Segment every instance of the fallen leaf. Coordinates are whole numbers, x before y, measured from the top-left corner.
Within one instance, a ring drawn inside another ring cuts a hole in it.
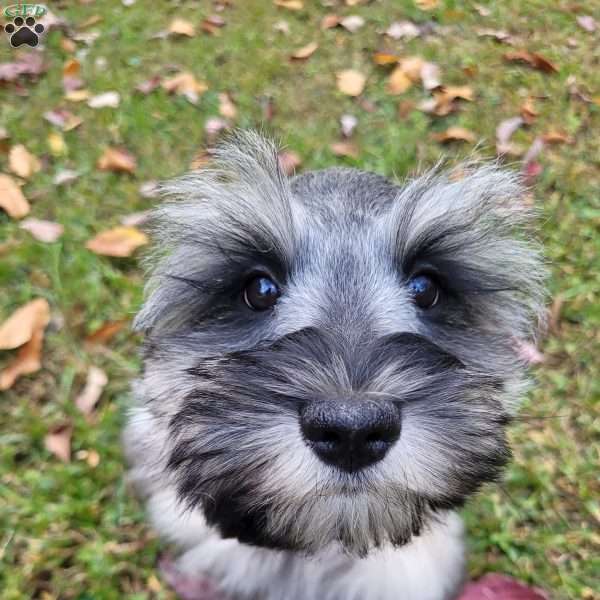
[[[65,90],[70,91],[83,87],[83,82],[79,77],[81,69],[81,64],[79,60],[75,58],[70,58],[64,63],[62,72],[63,86]]]
[[[38,52],[28,52],[30,53],[22,54],[15,62],[0,63],[0,81],[15,82],[20,76],[27,76],[31,78],[35,78],[46,71],[46,66],[44,62],[42,53]]]
[[[337,86],[340,92],[353,97],[359,96],[363,92],[366,81],[366,77],[358,71],[352,69],[349,69],[338,72],[336,75],[337,79]]]
[[[503,43],[512,44],[513,42],[512,36],[506,30],[502,30],[489,28],[480,28],[476,30],[478,37],[490,37],[494,40]]]
[[[414,101],[409,100],[404,100],[399,103],[398,108],[398,117],[405,120],[415,107]]]
[[[420,30],[412,21],[398,21],[391,24],[385,32],[385,35],[395,40],[405,39],[409,40],[418,37],[420,34]]]
[[[473,6],[480,16],[487,17],[491,15],[491,10],[488,8],[484,6],[478,4],[474,4]]]
[[[562,309],[565,301],[565,297],[561,294],[557,294],[548,310],[548,326],[550,330],[554,333],[559,333],[560,329],[561,317]]]
[[[169,34],[182,36],[193,37],[195,36],[195,28],[193,24],[189,21],[182,18],[176,17],[170,23],[167,30]]]
[[[64,37],[63,36],[60,40],[60,45],[62,50],[68,53],[74,53],[77,49],[77,47],[74,41],[68,38]]]
[[[572,137],[565,133],[556,130],[552,130],[542,136],[543,142],[547,144],[573,144],[574,140]]]
[[[61,133],[55,131],[51,131],[48,135],[47,140],[48,145],[51,152],[54,156],[59,156],[65,154],[67,150],[67,146]]]
[[[12,313],[10,317],[0,325],[0,350],[5,350],[14,349],[23,345],[30,341],[37,330],[45,328],[50,319],[50,310],[48,302],[44,298],[39,298],[29,302],[22,306]]]
[[[350,15],[340,20],[339,24],[343,27],[349,32],[354,33],[364,26],[365,22],[364,18],[358,15]]]
[[[88,371],[85,385],[82,391],[75,399],[75,404],[79,411],[85,415],[90,415],[93,411],[101,395],[104,388],[108,382],[108,378],[105,372],[101,369],[95,366],[90,366]]]
[[[291,54],[291,58],[297,60],[304,60],[310,57],[318,48],[318,44],[313,41],[302,47],[296,50]]]
[[[65,185],[74,181],[79,177],[79,173],[76,171],[68,169],[63,169],[58,171],[55,176],[53,180],[54,185],[58,186]]]
[[[209,165],[211,161],[212,157],[210,153],[209,149],[202,149],[195,154],[190,163],[190,170],[197,170],[202,169]]]
[[[85,29],[97,24],[103,21],[103,17],[100,15],[92,15],[86,19],[77,26],[78,29]]]
[[[160,194],[160,187],[159,182],[154,180],[150,180],[143,183],[139,186],[138,190],[141,197],[146,198],[157,198]]]
[[[91,239],[86,244],[86,248],[97,254],[106,256],[117,257],[130,257],[137,248],[148,243],[148,237],[142,232],[135,227],[121,226],[101,232]]]
[[[83,102],[88,100],[91,96],[90,90],[85,89],[74,89],[65,93],[65,100],[72,102]]]
[[[446,131],[432,135],[433,139],[442,143],[447,143],[455,141],[462,141],[472,143],[476,142],[476,136],[473,132],[461,127],[455,126],[447,129]]]
[[[11,147],[9,154],[9,167],[11,171],[20,177],[25,179],[30,177],[41,170],[41,164],[38,158],[29,152],[24,145],[21,144]]]
[[[416,6],[422,10],[427,11],[433,10],[438,7],[439,3],[439,0],[415,0],[415,2]]]
[[[439,67],[435,64],[430,62],[425,62],[421,68],[420,74],[424,90],[432,90],[437,88],[441,85],[440,76],[440,71]]]
[[[61,224],[46,220],[43,220],[35,218],[27,218],[20,223],[20,228],[27,231],[37,240],[46,243],[54,243],[63,234],[64,228]]]
[[[125,226],[129,226],[136,227],[140,226],[146,223],[149,220],[151,213],[150,209],[145,211],[136,212],[125,216],[120,219],[120,223]]]
[[[109,91],[98,95],[91,97],[87,103],[89,107],[95,109],[108,107],[113,108],[117,108],[120,103],[120,94],[115,91]]]
[[[30,210],[30,206],[17,183],[9,175],[0,174],[0,206],[11,218],[20,219],[27,215]]]
[[[160,87],[162,79],[160,75],[156,75],[142,82],[135,87],[135,90],[145,95],[150,93],[159,87]]]
[[[332,143],[330,147],[335,156],[340,156],[351,157],[357,159],[359,156],[359,151],[358,146],[354,142],[347,140],[341,141]]]
[[[67,463],[70,462],[71,456],[71,449],[72,425],[66,422],[53,427],[45,437],[44,442],[45,448],[51,453],[63,462]]]
[[[522,105],[520,109],[520,114],[523,120],[526,124],[531,125],[537,117],[539,113],[535,106],[533,97],[529,96]]]
[[[230,128],[230,124],[225,120],[221,118],[217,117],[211,117],[206,120],[204,128],[207,136],[207,140],[210,145],[225,131]]]
[[[332,29],[339,25],[341,17],[335,14],[327,14],[321,19],[320,26],[322,30]]]
[[[47,121],[56,126],[61,128],[64,131],[69,131],[77,127],[82,124],[83,120],[66,109],[53,109],[55,110],[48,111],[44,113],[44,117]]]
[[[443,97],[445,101],[453,101],[457,99],[463,100],[471,102],[474,98],[474,92],[470,86],[444,86],[435,94],[439,97]]]
[[[414,82],[419,81],[422,77],[422,72],[424,67],[426,63],[421,57],[417,56],[410,56],[399,59],[399,65],[408,77]]]
[[[536,137],[523,158],[523,162],[526,166],[529,163],[534,161],[541,153],[544,147],[544,140],[540,137]]]
[[[237,109],[229,93],[220,93],[218,97],[219,99],[219,113],[225,118],[234,121],[237,115]]]
[[[355,129],[358,124],[358,120],[354,115],[348,114],[343,114],[340,119],[340,123],[342,135],[346,138],[351,137]]]
[[[523,125],[524,121],[522,117],[519,116],[515,117],[509,118],[500,122],[496,129],[496,151],[498,155],[513,154],[510,139],[515,132]]]
[[[591,33],[595,32],[597,28],[597,24],[595,20],[592,16],[586,15],[581,15],[576,17],[576,20],[580,27],[586,31]]]
[[[517,62],[526,64],[533,68],[547,73],[558,72],[558,68],[551,62],[540,54],[527,51],[528,50],[518,50],[516,51],[508,52],[503,55],[504,59],[509,62]]]
[[[75,457],[79,460],[85,460],[88,465],[92,468],[96,468],[100,462],[100,456],[98,452],[92,449],[93,450],[80,450],[75,453]]]
[[[551,598],[544,591],[538,588],[530,587],[508,576],[496,573],[488,573],[476,581],[467,583],[457,600],[548,600]]]
[[[401,65],[398,65],[391,74],[387,82],[386,91],[391,94],[396,95],[401,94],[408,90],[412,85],[412,81],[403,69]]]
[[[304,4],[302,0],[274,0],[274,4],[279,7],[294,11],[299,11],[304,8]]]
[[[88,335],[85,339],[86,344],[95,345],[104,345],[108,342],[118,333],[125,328],[128,322],[125,318],[117,321],[109,321],[105,323]]]
[[[97,161],[97,166],[100,170],[107,171],[133,173],[137,166],[136,158],[129,152],[122,148],[108,147]]]
[[[187,100],[193,104],[197,103],[200,96],[209,88],[204,82],[196,80],[195,76],[190,72],[181,72],[162,82],[162,87],[169,93],[173,93],[184,96]]]
[[[285,35],[289,35],[290,31],[289,24],[286,20],[281,20],[276,22],[273,26],[274,30]]]
[[[290,150],[283,150],[278,153],[278,159],[279,165],[282,171],[287,175],[293,175],[298,167],[302,164],[302,160],[299,155],[295,152]]]
[[[397,55],[392,53],[386,52],[376,52],[373,56],[373,60],[376,64],[381,66],[385,66],[398,63],[401,58]]]

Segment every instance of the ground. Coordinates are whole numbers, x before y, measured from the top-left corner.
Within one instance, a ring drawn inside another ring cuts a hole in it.
[[[52,316],[44,342],[42,370],[22,378],[0,396],[0,587],[3,599],[38,598],[117,599],[173,598],[154,570],[160,547],[126,486],[119,437],[131,379],[138,371],[137,336],[125,327],[104,344],[84,344],[85,337],[109,321],[130,320],[141,303],[143,280],[138,251],[130,258],[109,258],[86,249],[86,241],[132,213],[148,209],[155,201],[138,193],[141,183],[182,173],[210,140],[204,126],[209,118],[219,118],[219,94],[229,92],[238,113],[231,121],[241,127],[260,127],[280,138],[302,161],[301,170],[345,163],[398,177],[433,164],[442,154],[452,163],[474,152],[482,158],[496,156],[496,128],[503,120],[519,115],[530,97],[537,113],[511,137],[515,147],[505,161],[519,170],[523,152],[539,137],[546,136],[546,145],[528,168],[550,271],[550,326],[539,342],[544,361],[531,370],[536,384],[510,433],[516,456],[502,483],[488,487],[463,510],[469,530],[471,575],[497,570],[550,590],[554,598],[598,598],[600,498],[598,484],[600,298],[600,3],[553,0],[488,2],[444,1],[303,2],[232,0],[222,2],[96,1],[51,2],[51,8],[69,27],[50,29],[41,49],[48,70],[35,79],[0,83],[0,170],[10,174],[9,150],[20,143],[41,160],[41,170],[24,180],[23,192],[31,204],[31,216],[63,224],[65,233],[53,244],[39,242],[0,209],[0,322],[31,298],[47,298]],[[422,57],[439,66],[442,84],[469,86],[473,101],[456,100],[457,110],[445,116],[428,115],[418,105],[432,96],[417,80],[402,94],[392,95],[386,85],[391,67],[374,64],[376,51]],[[118,107],[95,108],[65,99],[62,68],[75,55],[81,66],[77,75],[91,94],[119,91]],[[209,87],[195,103],[159,88],[145,95],[134,87],[154,75],[165,77],[188,70]],[[95,410],[86,417],[74,406],[91,364],[105,370],[109,381]],[[44,446],[47,433],[65,421],[73,425],[70,462],[62,462]],[[107,147],[123,147],[138,159],[131,173],[100,170],[96,163]],[[329,145],[341,139],[339,119],[348,113],[359,121],[351,138],[357,157],[336,156]],[[365,90],[356,99],[336,87],[336,72],[351,68],[367,76]],[[365,24],[353,33],[342,27],[321,29],[321,18],[328,13],[363,16]],[[476,141],[443,146],[431,136],[455,125],[467,129]],[[393,21],[415,22],[426,35],[396,40],[383,34]],[[83,121],[67,132],[43,118],[46,112],[64,107]],[[506,60],[502,55],[524,49],[542,54],[552,65],[530,65]],[[196,25],[193,37],[158,35],[177,17]],[[0,62],[20,60],[22,49],[13,49],[2,32]],[[319,48],[308,58],[291,61],[290,54],[314,40]],[[65,168],[78,172],[77,180],[59,187],[53,181]],[[14,358],[15,350],[0,352],[0,368]],[[205,26],[200,23],[216,13],[224,22]]]

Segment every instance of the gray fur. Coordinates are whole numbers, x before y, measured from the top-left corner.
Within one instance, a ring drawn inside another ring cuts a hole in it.
[[[146,298],[135,325],[146,334],[144,372],[135,393],[151,425],[147,434],[130,427],[126,437],[136,479],[149,495],[154,488],[175,488],[183,510],[199,511],[218,532],[251,544],[314,553],[336,543],[352,554],[364,556],[376,546],[407,544],[445,511],[460,505],[482,483],[496,478],[508,456],[504,429],[523,390],[524,368],[515,346],[533,335],[542,309],[544,272],[541,254],[530,233],[531,213],[522,201],[523,189],[517,176],[494,165],[467,165],[448,175],[435,170],[404,185],[358,170],[335,168],[286,178],[279,169],[276,148],[255,133],[239,133],[219,148],[212,166],[164,185],[167,201],[156,211],[153,230],[157,250],[149,260],[150,274]],[[402,436],[383,461],[357,473],[342,473],[320,462],[302,440],[297,417],[304,402],[342,398],[390,399],[402,408]],[[241,302],[242,281],[255,266],[267,269],[280,281],[284,292],[272,312],[254,314]],[[445,285],[440,303],[428,312],[417,308],[406,287],[408,278],[425,265],[436,270]]]

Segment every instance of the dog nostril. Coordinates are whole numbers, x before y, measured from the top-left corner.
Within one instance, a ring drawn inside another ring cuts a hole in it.
[[[348,471],[355,471],[375,463],[383,458],[389,449],[398,438],[400,433],[400,413],[396,406],[390,403],[365,401],[357,402],[330,401],[313,403],[305,407],[301,415],[301,428],[307,443],[322,461]]]

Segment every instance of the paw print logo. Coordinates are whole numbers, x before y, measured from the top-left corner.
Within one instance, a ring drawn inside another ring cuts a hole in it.
[[[44,32],[44,27],[41,23],[36,24],[35,18],[30,16],[25,19],[19,16],[14,18],[13,23],[9,23],[4,26],[4,30],[10,37],[10,42],[13,47],[17,47],[26,44],[32,47],[37,46],[39,41],[39,35]]]

